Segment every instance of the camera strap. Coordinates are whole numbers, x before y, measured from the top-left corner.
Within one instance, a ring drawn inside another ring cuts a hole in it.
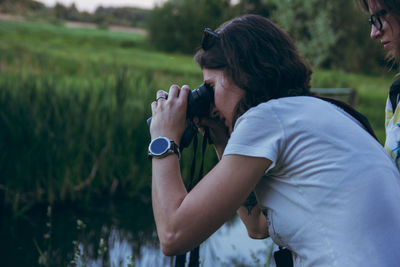
[[[204,163],[205,153],[207,145],[207,141],[209,138],[209,129],[205,128],[202,145],[201,154],[201,162],[199,172],[197,179],[195,179],[196,161],[196,156],[197,152],[198,142],[197,129],[195,132],[193,143],[193,157],[191,165],[190,174],[190,179],[187,188],[188,192],[202,179],[204,170]],[[199,250],[200,246],[198,246],[191,251],[190,250],[189,267],[195,267],[199,266]],[[185,254],[177,255],[175,262],[175,267],[184,267],[186,262],[186,252]]]
[[[198,176],[196,180],[194,177],[195,176],[196,162],[196,158],[198,142],[197,135],[197,131],[195,134],[193,144],[193,157],[191,167],[190,175],[190,179],[188,187],[188,191],[189,191],[200,181],[203,176],[204,168],[204,163],[205,153],[207,145],[207,141],[209,138],[209,129],[205,127],[204,131],[205,130],[203,138],[201,156],[201,163]]]

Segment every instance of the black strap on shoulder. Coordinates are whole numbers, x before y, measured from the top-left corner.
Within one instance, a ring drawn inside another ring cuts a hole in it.
[[[389,93],[389,97],[392,107],[393,112],[394,112],[396,108],[399,103],[400,97],[400,78],[399,78],[391,85]]]
[[[341,108],[360,122],[368,133],[378,141],[378,140],[374,132],[372,127],[369,122],[367,118],[362,114],[349,105],[343,102],[336,99],[325,97],[319,96],[315,96],[320,99],[331,103]]]

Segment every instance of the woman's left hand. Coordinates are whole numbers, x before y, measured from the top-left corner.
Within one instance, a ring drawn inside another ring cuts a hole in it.
[[[152,102],[151,106],[152,112],[152,119],[150,127],[151,138],[152,140],[160,136],[164,136],[169,138],[179,145],[183,133],[186,127],[186,116],[188,96],[190,89],[186,84],[181,88],[176,85],[171,85],[169,93],[161,90],[157,91],[156,101]]]

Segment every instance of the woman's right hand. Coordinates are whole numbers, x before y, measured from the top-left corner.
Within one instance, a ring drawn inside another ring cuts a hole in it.
[[[214,147],[218,156],[220,160],[227,144],[229,137],[229,130],[224,123],[224,122],[217,118],[211,118],[207,117],[209,118],[194,118],[194,122],[198,128],[200,132],[204,135],[206,127],[207,129],[208,127],[210,142]]]
[[[181,88],[176,85],[171,85],[169,93],[161,90],[157,91],[156,100],[151,103],[152,113],[152,119],[150,127],[151,140],[157,137],[162,136],[168,137],[172,140],[179,146],[182,135],[186,127],[187,122],[186,119],[187,102],[190,89],[187,85]]]

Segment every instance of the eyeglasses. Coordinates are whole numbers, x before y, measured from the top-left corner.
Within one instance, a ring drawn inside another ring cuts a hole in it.
[[[371,15],[368,21],[369,21],[370,24],[376,27],[377,30],[381,31],[382,29],[382,24],[381,17],[386,15],[387,13],[387,11],[385,10],[381,10]]]
[[[205,28],[203,34],[201,44],[201,46],[204,51],[208,50],[215,44],[218,39],[219,41],[220,36],[209,28]]]

